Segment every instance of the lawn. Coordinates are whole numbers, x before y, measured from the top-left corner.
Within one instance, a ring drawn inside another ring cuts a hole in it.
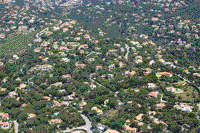
[[[180,96],[182,97],[182,100],[186,100],[193,101],[197,96],[198,98],[198,92],[195,90],[196,89],[190,86],[184,86],[186,87],[182,87],[180,88],[184,90],[184,93],[176,94],[177,97]],[[195,98],[193,98],[192,93],[196,94],[195,95]],[[187,95],[188,94],[190,95]]]
[[[7,38],[9,39],[6,39],[6,42],[2,44],[0,44],[0,56],[8,53],[12,54],[17,53],[19,53],[27,49],[28,44],[33,42],[34,39],[37,32],[36,30],[35,32],[33,32],[29,34],[25,34],[23,35],[22,33],[13,35]]]
[[[102,122],[105,123],[105,121],[109,120],[110,119],[115,115],[117,115],[115,114],[119,111],[118,110],[114,110],[112,109],[108,111],[102,118]]]

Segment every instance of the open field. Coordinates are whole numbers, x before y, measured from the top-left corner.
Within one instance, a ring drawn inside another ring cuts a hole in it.
[[[8,53],[12,54],[21,52],[25,50],[26,50],[27,47],[29,43],[32,43],[34,39],[37,32],[36,31],[29,34],[25,34],[23,35],[22,33],[13,35],[8,38],[5,43],[1,44],[0,45],[0,56]]]

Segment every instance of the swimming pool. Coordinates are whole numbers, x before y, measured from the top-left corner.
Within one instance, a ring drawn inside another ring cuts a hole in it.
[[[56,116],[60,113],[54,113],[55,117]]]

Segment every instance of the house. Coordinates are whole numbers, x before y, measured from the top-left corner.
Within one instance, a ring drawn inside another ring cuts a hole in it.
[[[81,44],[80,46],[79,44],[79,49],[84,48],[88,48],[88,44]]]
[[[74,47],[79,46],[79,43],[75,42],[67,42],[66,45],[69,46]]]
[[[154,89],[158,86],[154,83],[148,83],[148,88],[150,88]]]
[[[19,89],[22,89],[26,87],[26,84],[22,83],[24,84],[20,84]]]
[[[96,107],[92,107],[91,110],[95,110],[97,113],[97,115],[103,114],[103,111],[99,109]]]
[[[115,130],[107,129],[109,130],[107,130],[103,133],[121,133]]]
[[[80,50],[80,54],[86,53],[84,51],[84,50]]]
[[[156,54],[155,57],[160,59],[161,57],[162,59],[162,55],[158,54]]]
[[[165,128],[169,125],[168,124],[162,121],[155,121],[153,122],[157,124],[161,124],[165,125],[164,129],[167,129]]]
[[[83,68],[87,65],[83,64],[79,64],[77,61],[75,65],[80,68]]]
[[[119,63],[120,68],[126,66],[126,63],[120,62]]]
[[[128,132],[131,133],[136,133],[137,132],[137,128],[131,128],[130,125],[130,120],[126,120],[125,124],[123,125],[123,129]]]
[[[195,72],[196,68],[193,66],[189,66],[189,68],[194,70]]]
[[[62,86],[62,82],[57,82],[51,85],[55,86],[58,87],[58,86]]]
[[[115,69],[115,64],[112,64],[108,66],[109,70]]]
[[[62,58],[61,61],[68,63],[70,62],[70,59],[66,58]]]
[[[114,75],[112,74],[108,74],[108,79],[114,78]]]
[[[1,129],[9,129],[11,125],[9,122],[0,122],[0,125]]]
[[[198,73],[193,73],[194,76],[200,77],[200,74]]]
[[[154,59],[153,61],[152,59],[149,63],[150,66],[155,63]]]
[[[36,117],[36,114],[31,113],[27,113],[28,117],[28,119],[30,119]]]
[[[1,88],[0,86],[0,91],[6,91],[8,89],[6,88]]]
[[[44,64],[46,65],[37,65],[34,67],[33,67],[28,71],[33,72],[35,73],[37,71],[49,71],[53,69],[53,66],[48,64]]]
[[[148,93],[149,98],[157,98],[157,97],[159,93],[160,92],[151,91],[153,92]]]
[[[143,60],[141,59],[137,59],[133,61],[137,64],[140,63],[143,63]]]
[[[144,68],[146,69],[142,69],[144,74],[149,74],[153,71],[152,70],[151,68]]]
[[[68,48],[64,46],[60,46],[58,49],[58,50],[63,51],[69,51],[69,49]]]
[[[9,120],[9,114],[7,113],[0,113],[0,116],[1,118]]]
[[[137,89],[134,89],[135,92],[139,92],[141,90]]]
[[[95,84],[91,84],[90,86],[92,89],[96,88],[96,85]]]
[[[147,113],[151,116],[156,114],[156,111],[150,111]]]
[[[53,31],[56,31],[60,29],[60,27],[58,27],[54,26],[53,29]]]
[[[63,105],[64,104],[57,101],[53,100],[53,106],[51,107],[55,107]]]
[[[58,90],[58,92],[62,93],[67,91],[64,89],[60,89],[62,90]]]
[[[157,72],[156,74],[157,78],[161,78],[162,75],[165,75],[169,77],[172,77],[172,74],[168,72]]]
[[[100,123],[97,125],[96,126],[96,127],[99,132],[103,132],[106,127],[106,126]]]
[[[117,52],[119,50],[115,49],[110,49],[107,54],[112,54]]]
[[[183,70],[184,73],[189,74],[190,73],[189,70]]]
[[[50,43],[49,41],[45,41],[39,46],[43,47],[47,47]]]
[[[3,66],[5,64],[2,62],[0,62],[0,66]]]
[[[178,85],[182,85],[183,86],[187,84],[187,82],[185,81],[180,81],[176,83],[173,84]]]
[[[176,88],[172,87],[166,87],[166,90],[169,91],[175,92],[176,90]]]
[[[43,96],[44,99],[50,101],[51,98],[47,96]]]
[[[166,105],[163,103],[159,103],[155,105],[157,106],[156,107],[160,109],[164,108]]]
[[[84,38],[89,39],[90,37],[90,35],[89,34],[85,34],[84,37]]]
[[[142,120],[142,116],[145,114],[140,113],[142,114],[140,114],[136,116],[136,120],[141,121]]]
[[[81,39],[81,37],[77,37],[73,39],[76,41],[80,41]]]
[[[96,71],[103,69],[102,68],[102,66],[96,66]]]
[[[83,101],[80,103],[79,102],[79,106],[82,107],[87,105],[87,102]]]
[[[19,58],[15,53],[13,56],[14,59],[19,59]]]
[[[63,28],[63,32],[65,32],[69,30],[68,28]]]
[[[92,62],[96,60],[93,58],[88,58],[88,62]]]
[[[104,73],[102,76],[101,74],[101,79],[105,79],[106,75]]]
[[[65,74],[67,75],[62,75],[62,78],[66,80],[67,82],[71,82],[71,75],[69,74]]]
[[[14,91],[8,93],[8,97],[12,98],[16,96],[18,96],[18,94]]]
[[[165,64],[166,61],[164,59],[160,58],[158,61],[164,64]]]
[[[121,47],[121,44],[114,44],[114,46]]]
[[[21,105],[21,107],[25,107],[29,104],[25,104],[25,103]]]
[[[60,123],[63,121],[59,118],[56,119],[52,119],[48,122],[52,125],[53,124]]]
[[[1,39],[4,39],[5,37],[5,33],[1,33],[0,36]]]

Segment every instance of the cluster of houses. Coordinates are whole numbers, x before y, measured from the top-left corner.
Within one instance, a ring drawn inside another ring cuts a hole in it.
[[[101,79],[106,81],[106,78],[110,80],[116,78],[116,71],[120,71],[121,75],[127,77],[132,77],[138,73],[138,69],[141,69],[142,73],[146,76],[150,75],[154,70],[156,78],[160,80],[162,76],[166,76],[172,78],[175,74],[160,69],[156,70],[153,69],[154,65],[159,62],[163,65],[175,68],[177,67],[173,64],[178,64],[177,60],[170,62],[164,59],[163,53],[165,50],[160,46],[158,47],[150,38],[146,33],[142,34],[134,35],[136,39],[127,39],[133,51],[125,53],[126,45],[118,43],[114,43],[112,48],[108,49],[103,60],[104,63],[95,63],[100,55],[102,55],[101,46],[98,44],[99,40],[94,37],[90,32],[82,28],[78,27],[76,20],[70,20],[66,22],[63,22],[56,19],[45,18],[41,18],[33,14],[27,16],[26,11],[30,9],[26,6],[25,11],[19,13],[15,10],[9,13],[6,11],[2,21],[12,26],[0,29],[0,39],[6,38],[6,33],[15,30],[21,32],[26,31],[31,32],[35,31],[36,26],[29,28],[25,20],[29,23],[34,24],[35,22],[42,23],[49,27],[42,29],[36,36],[33,42],[30,46],[34,46],[34,53],[43,53],[38,58],[38,60],[42,60],[43,64],[37,64],[29,69],[28,74],[38,75],[38,73],[42,72],[49,75],[49,77],[54,77],[53,71],[56,65],[49,62],[51,54],[59,58],[60,62],[69,64],[73,59],[71,56],[75,58],[86,54],[85,60],[75,60],[76,69],[83,69],[87,68],[87,63],[95,65],[94,67],[96,75],[103,70],[108,70],[108,73],[100,75]],[[159,11],[152,9],[151,12],[155,12],[155,16],[149,19],[155,23],[152,26],[155,32],[160,31],[155,35],[158,37],[165,36],[163,33],[169,28],[168,34],[181,34],[174,29],[175,25],[164,26],[160,26],[165,24],[165,20],[162,20],[162,15]],[[157,101],[155,105],[157,109],[163,109],[166,105],[166,101],[162,100],[163,94],[157,90],[159,84],[148,82],[146,87],[153,90],[147,94],[149,99],[156,99]],[[183,28],[188,32],[184,34],[188,38],[195,37],[195,39],[199,39],[198,33],[190,34],[188,30],[194,31],[198,31],[198,27],[192,21],[188,20],[181,21],[181,17],[174,17],[170,20],[176,20],[179,29]],[[66,100],[55,99],[50,96],[41,96],[48,101],[52,101],[51,108],[55,109],[55,110],[62,106],[67,106],[76,99],[77,94],[74,91],[72,94],[61,97]],[[16,80],[20,81],[20,85],[15,90],[8,92],[7,97],[14,98],[19,101],[19,95],[17,90],[27,91],[26,88],[29,84],[23,81],[19,76]],[[65,73],[67,74],[60,75],[65,82],[57,82],[50,85],[47,89],[52,89],[51,86],[61,87],[66,83],[72,83],[73,75]],[[48,37],[58,32],[64,35],[69,34],[74,36],[72,37],[65,36],[62,41],[58,41],[53,38],[46,40],[42,39],[42,34]],[[174,108],[182,110],[185,112],[192,112],[193,106],[183,103],[175,104]],[[176,44],[180,46],[183,46],[188,49],[193,47],[193,44],[183,41],[179,38],[177,41],[171,41],[169,45]],[[137,132],[138,129],[130,126],[130,120],[128,119],[123,125],[123,130],[130,132]],[[193,76],[200,77],[198,72],[200,68],[196,68],[191,65],[188,69],[184,69],[182,73],[191,74],[190,68],[194,71]],[[169,84],[165,89],[176,94],[183,93],[185,92],[181,89],[176,88]],[[151,56],[149,51],[147,49],[142,55],[139,51],[146,46],[155,47],[156,54]],[[95,105],[90,109],[96,112],[96,114],[100,116],[106,113],[104,111],[100,106]],[[94,90],[99,86],[94,79],[90,82],[84,82],[84,84],[88,84],[89,86],[88,90]],[[136,116],[135,122],[140,126],[144,124],[142,120],[144,115],[142,112]],[[63,123],[63,120],[59,118],[49,119],[49,125]],[[144,68],[140,68],[128,69],[127,66],[134,65],[139,65],[146,62],[147,59],[147,66]],[[6,129],[10,128],[11,123],[7,122],[0,122],[1,128]],[[21,58],[20,55],[14,54],[9,62],[11,63]],[[89,103],[83,100],[77,104],[81,109]],[[0,113],[0,117],[3,119],[10,119],[8,113]],[[16,27],[17,21],[11,20],[7,22],[3,19],[8,17],[20,20]],[[188,84],[184,81],[180,81],[172,84],[183,86]],[[27,113],[28,119],[35,118],[37,115],[33,113]],[[106,33],[102,29],[98,28],[99,35],[103,37]],[[161,123],[168,126],[166,122],[154,119],[154,123],[158,124]],[[124,103],[119,100],[117,100],[119,106],[132,103],[132,101]],[[109,129],[104,133],[119,133],[118,131]],[[149,111],[148,113],[151,118],[156,114],[156,111]],[[164,7],[162,0],[154,3],[159,6]],[[101,14],[101,11],[105,9],[99,6],[94,7],[100,11],[96,12]],[[134,12],[132,16],[137,17],[136,21],[139,21],[140,15]],[[104,107],[107,107],[108,99],[104,100]],[[140,93],[140,88],[136,88],[133,92]],[[67,91],[64,89],[59,89],[58,92],[63,93]],[[134,26],[130,26],[129,30],[137,30]],[[115,59],[107,61],[107,57],[114,57]],[[0,62],[0,67],[6,66],[4,62]],[[4,77],[2,82],[6,83],[8,77]],[[170,12],[169,7],[165,7],[165,12]],[[22,104],[21,108],[24,108],[30,104]],[[79,43],[83,40],[86,40],[90,43]],[[104,126],[100,125],[98,127],[100,132]],[[6,91],[8,88],[1,88],[0,91]],[[132,55],[133,62],[130,61],[129,55]],[[145,25],[145,23],[137,24],[135,26]],[[80,133],[85,131],[74,131],[74,133]],[[152,4],[149,2],[143,2],[143,4]],[[79,30],[76,34],[73,29]],[[106,41],[110,41],[110,38],[105,38]],[[79,54],[75,53],[74,50],[78,50]],[[125,1],[119,1],[122,5]],[[143,43],[137,40],[145,40]],[[182,2],[178,4],[184,5],[184,3]],[[147,17],[144,21],[148,21]],[[142,75],[138,78],[142,79]],[[139,103],[138,107],[142,107]],[[171,2],[168,0],[168,4]],[[118,97],[116,93],[115,97]],[[140,6],[139,9],[143,7]],[[127,54],[127,61],[126,59]]]

